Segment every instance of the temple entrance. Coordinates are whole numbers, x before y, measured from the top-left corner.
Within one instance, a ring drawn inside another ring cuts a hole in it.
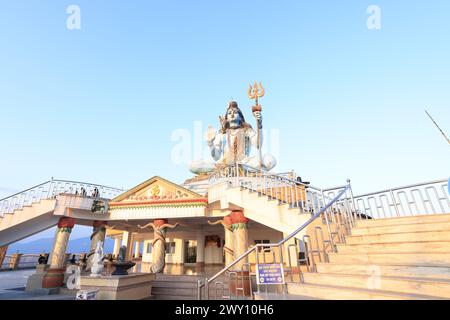
[[[188,240],[184,242],[184,263],[190,264],[192,263],[196,263],[197,255],[196,250],[197,252],[197,241],[195,240]]]

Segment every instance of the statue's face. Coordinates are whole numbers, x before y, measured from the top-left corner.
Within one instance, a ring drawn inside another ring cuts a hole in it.
[[[241,119],[239,114],[238,109],[234,108],[230,108],[227,112],[226,118],[227,122],[229,122],[231,128],[235,128],[240,126],[241,122]]]

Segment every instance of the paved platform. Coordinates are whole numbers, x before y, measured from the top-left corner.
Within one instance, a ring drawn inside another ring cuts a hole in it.
[[[74,300],[74,295],[38,295],[25,292],[25,289],[28,277],[35,272],[35,269],[26,269],[28,270],[4,271],[0,272],[0,300]],[[205,277],[210,277],[214,275],[224,267],[222,266],[207,266],[199,268],[194,265],[193,266],[173,265],[166,265],[164,271],[164,275],[171,276],[182,276]],[[129,271],[132,272],[137,272],[150,273],[150,268],[151,264],[138,261],[136,266]]]

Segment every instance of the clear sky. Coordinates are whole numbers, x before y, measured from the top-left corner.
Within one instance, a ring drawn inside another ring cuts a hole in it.
[[[201,121],[204,130],[209,123],[218,128],[218,118],[231,98],[237,100],[250,123],[255,124],[250,112],[251,104],[246,95],[248,84],[261,80],[267,91],[262,101],[265,129],[279,132],[279,145],[268,148],[278,150],[279,164],[277,171],[294,170],[315,185],[324,187],[344,184],[351,177],[355,194],[450,176],[450,147],[423,112],[426,107],[446,133],[450,134],[450,5],[449,0],[419,1],[356,1],[266,1],[262,0],[194,1],[86,1],[2,0],[0,7],[0,197],[55,177],[129,188],[156,174],[179,183],[192,176],[183,164],[176,163],[171,155],[177,142],[171,140],[177,129],[188,129],[194,137],[194,121]],[[81,29],[68,30],[66,7],[77,4],[81,11]],[[367,28],[368,5],[377,5],[381,10],[381,30],[371,30]]]

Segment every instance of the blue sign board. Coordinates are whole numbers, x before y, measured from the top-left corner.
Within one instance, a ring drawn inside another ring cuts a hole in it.
[[[282,264],[258,264],[256,265],[257,277],[257,283],[258,285],[267,284],[265,285],[272,284],[284,284],[285,282],[284,276],[284,272]]]

